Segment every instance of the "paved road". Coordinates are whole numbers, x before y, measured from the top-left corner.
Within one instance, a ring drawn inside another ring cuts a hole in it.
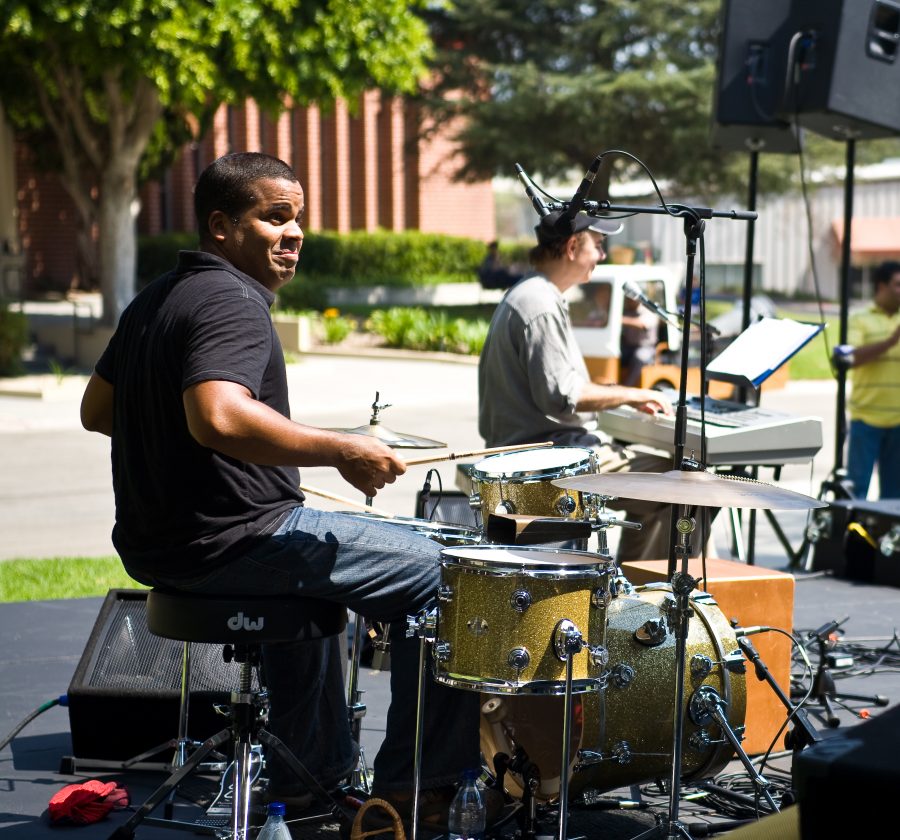
[[[100,556],[114,553],[109,536],[113,520],[108,444],[105,438],[82,431],[78,418],[79,389],[50,401],[0,395],[0,557]],[[484,448],[477,431],[477,365],[424,359],[309,355],[288,368],[294,420],[321,426],[350,428],[368,423],[376,390],[382,402],[392,404],[381,413],[382,423],[390,429],[447,443],[451,452],[464,453]],[[835,386],[827,382],[791,382],[784,390],[764,392],[763,405],[795,414],[823,416],[825,445],[811,465],[785,467],[780,485],[813,495],[833,465]],[[405,476],[378,494],[375,505],[395,516],[411,516],[429,466],[412,466]],[[331,469],[304,469],[302,483],[359,502],[364,500]],[[761,523],[756,544],[759,555],[779,549],[767,525]],[[437,463],[445,489],[455,487],[455,464]],[[804,514],[785,515],[783,524],[793,535],[801,532]],[[312,496],[309,503],[330,510],[350,510],[351,506]],[[446,453],[442,450],[403,450],[409,459]]]

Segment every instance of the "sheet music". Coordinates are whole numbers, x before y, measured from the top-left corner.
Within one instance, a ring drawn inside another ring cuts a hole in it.
[[[715,358],[707,366],[707,373],[710,379],[721,380],[757,387],[823,329],[825,325],[764,317],[752,324]]]

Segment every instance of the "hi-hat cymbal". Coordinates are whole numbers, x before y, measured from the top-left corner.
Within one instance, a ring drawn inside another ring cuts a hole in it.
[[[802,510],[827,507],[826,503],[809,496],[754,480],[699,471],[672,470],[660,473],[641,472],[584,474],[552,480],[552,484],[561,488],[622,498],[695,506],[783,510]]]
[[[378,438],[388,446],[394,448],[420,449],[437,448],[444,448],[448,444],[438,441],[394,431],[378,423],[366,425],[348,429],[332,429],[335,431],[352,434],[360,434]]]

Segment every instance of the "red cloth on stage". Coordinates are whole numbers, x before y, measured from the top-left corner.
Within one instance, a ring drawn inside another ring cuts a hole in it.
[[[49,802],[49,815],[52,822],[64,822],[78,824],[87,824],[97,822],[105,818],[111,810],[124,808],[128,806],[130,799],[127,789],[115,782],[104,783],[98,780],[90,780],[84,783],[67,785],[55,794]]]

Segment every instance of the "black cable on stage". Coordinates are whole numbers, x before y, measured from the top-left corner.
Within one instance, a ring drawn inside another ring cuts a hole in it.
[[[35,709],[11,731],[8,734],[0,743],[0,750],[4,749],[26,726],[44,712],[58,705],[64,706],[68,706],[68,699],[67,695],[62,695],[54,699],[46,702]]]

